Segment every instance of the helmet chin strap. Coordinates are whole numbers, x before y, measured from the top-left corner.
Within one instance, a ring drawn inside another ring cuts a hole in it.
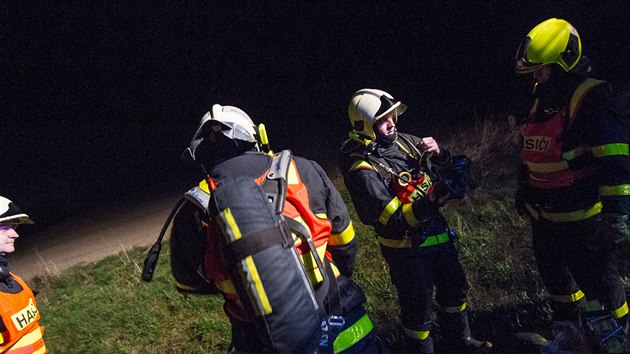
[[[10,289],[12,286],[11,282],[12,278],[9,272],[8,266],[8,262],[6,257],[6,253],[0,253],[0,281],[6,284]]]
[[[375,142],[380,145],[389,146],[394,143],[394,142],[397,138],[397,131],[398,130],[394,129],[394,133],[390,135],[384,135],[379,132],[375,132],[376,137]]]

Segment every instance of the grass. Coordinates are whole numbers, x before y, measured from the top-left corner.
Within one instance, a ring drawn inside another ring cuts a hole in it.
[[[164,247],[153,282],[145,283],[139,279],[146,249],[137,248],[86,266],[75,267],[61,275],[35,278],[31,286],[37,290],[47,346],[54,353],[225,353],[229,346],[230,331],[228,322],[222,311],[222,298],[218,296],[185,297],[177,293],[171,279],[169,265],[169,249]],[[495,340],[497,352],[509,347],[514,332],[543,325],[550,318],[541,284],[534,266],[527,223],[512,209],[515,172],[518,158],[514,142],[514,132],[504,123],[484,118],[472,124],[466,130],[442,132],[443,139],[453,152],[466,154],[473,160],[479,186],[465,201],[445,207],[444,213],[459,236],[460,257],[468,276],[470,286],[469,299],[473,329],[478,336]],[[367,307],[380,335],[394,341],[398,338],[398,308],[395,290],[391,287],[387,270],[372,230],[359,222],[348,195],[338,175],[333,175],[333,179],[349,206],[360,242],[360,247],[354,280],[365,289],[368,298]],[[505,349],[506,354],[515,349]]]

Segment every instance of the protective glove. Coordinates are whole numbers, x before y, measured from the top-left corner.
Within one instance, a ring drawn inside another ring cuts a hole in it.
[[[618,244],[623,242],[627,240],[630,234],[627,223],[628,219],[628,215],[609,213],[601,213],[601,219],[600,223],[598,227],[598,233],[600,237],[604,237],[612,241],[613,243]]]

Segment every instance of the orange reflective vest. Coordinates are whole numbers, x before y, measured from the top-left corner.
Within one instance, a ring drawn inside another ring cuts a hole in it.
[[[593,166],[576,169],[570,168],[568,158],[565,154],[562,136],[575,117],[582,101],[590,89],[605,82],[588,78],[575,91],[568,106],[561,109],[548,120],[541,122],[533,122],[538,110],[539,99],[535,101],[529,115],[529,122],[522,127],[522,134],[523,140],[521,154],[522,159],[528,169],[529,184],[534,187],[544,189],[552,189],[569,186],[582,179],[593,174]]]
[[[0,353],[20,354],[33,353],[39,354],[48,353],[42,336],[43,332],[43,328],[39,326],[40,315],[36,306],[36,302],[34,294],[23,280],[14,274],[10,273],[23,290],[18,293],[13,294],[0,291],[0,317],[6,329],[1,333],[0,340]]]

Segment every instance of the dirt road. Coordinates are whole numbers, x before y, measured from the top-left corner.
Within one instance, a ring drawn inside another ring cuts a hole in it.
[[[23,237],[17,240],[16,252],[10,255],[10,269],[27,280],[37,275],[46,274],[57,274],[77,264],[94,262],[111,255],[139,246],[148,246],[155,241],[170,211],[180,196],[175,194],[170,196],[163,196],[147,201],[127,201],[122,205],[118,204],[89,211],[69,218],[60,223]]]

